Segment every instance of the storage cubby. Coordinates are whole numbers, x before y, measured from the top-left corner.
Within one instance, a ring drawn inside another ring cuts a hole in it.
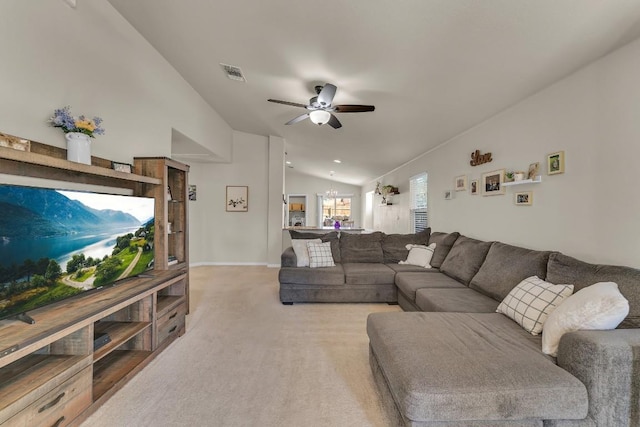
[[[91,404],[91,379],[90,375],[91,357],[90,339],[92,326],[85,326],[45,345],[12,362],[0,367],[0,424],[17,425],[38,425],[55,418],[51,423],[63,416],[74,418]],[[84,371],[84,375],[79,381],[83,384],[78,384],[78,379],[72,379]],[[66,389],[73,389],[72,393]]]

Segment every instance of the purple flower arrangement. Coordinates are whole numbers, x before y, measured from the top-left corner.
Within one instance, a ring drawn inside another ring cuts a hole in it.
[[[64,133],[79,132],[87,135],[93,138],[97,135],[103,135],[106,131],[100,126],[103,120],[99,117],[94,117],[90,119],[82,115],[75,117],[71,115],[70,106],[66,106],[62,108],[54,110],[54,115],[49,120],[49,121],[53,127],[57,127],[62,129]]]

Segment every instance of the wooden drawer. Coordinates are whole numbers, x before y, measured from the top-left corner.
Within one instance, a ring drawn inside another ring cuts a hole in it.
[[[186,311],[186,303],[184,302],[178,305],[159,318],[157,324],[157,344],[160,345],[166,340],[171,337],[174,338],[184,332]]]
[[[92,403],[92,368],[88,367],[83,370],[24,409],[8,420],[3,426],[18,427],[30,427],[34,426],[59,427],[67,425]]]

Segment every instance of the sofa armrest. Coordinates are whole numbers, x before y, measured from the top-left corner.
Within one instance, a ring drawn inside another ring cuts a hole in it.
[[[281,267],[297,267],[297,258],[294,251],[292,247],[287,247],[289,248],[285,249],[281,255]]]
[[[589,416],[599,426],[640,426],[640,409],[637,403],[640,398],[640,329],[618,329],[606,331],[578,331],[565,334],[560,341],[557,359],[558,364],[580,380],[586,386],[589,398]]]

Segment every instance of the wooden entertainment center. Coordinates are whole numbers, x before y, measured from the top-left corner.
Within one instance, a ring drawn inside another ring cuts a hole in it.
[[[0,173],[95,185],[132,190],[134,195],[155,197],[154,269],[143,275],[120,282],[111,287],[58,302],[29,312],[35,325],[12,320],[0,320],[0,426],[55,426],[78,425],[173,341],[185,332],[185,317],[189,310],[187,182],[189,166],[166,158],[134,158],[134,174],[112,170],[110,161],[93,157],[91,166],[65,160],[66,150],[32,142],[31,153],[0,147]],[[108,341],[95,348],[94,337],[108,333]]]

